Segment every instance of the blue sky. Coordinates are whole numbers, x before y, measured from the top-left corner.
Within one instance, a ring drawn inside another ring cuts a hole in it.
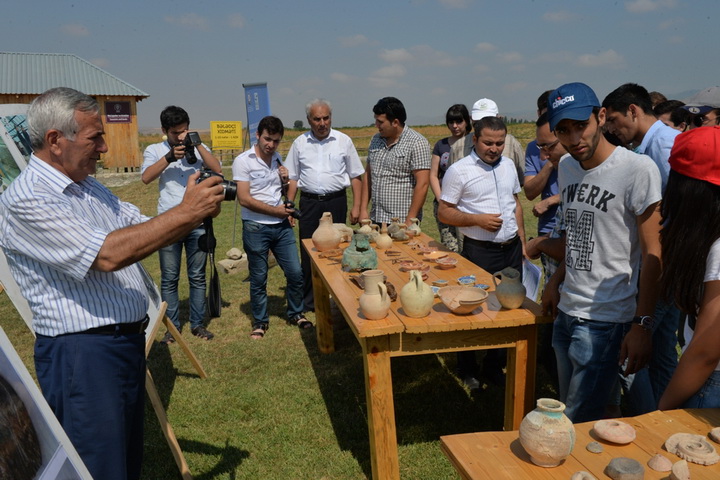
[[[0,18],[0,50],[14,52],[69,53],[78,55],[151,95],[137,106],[140,128],[158,127],[160,110],[172,103],[188,109],[193,127],[206,130],[209,121],[245,120],[242,83],[268,82],[272,112],[287,125],[304,118],[304,104],[315,97],[327,97],[334,105],[334,126],[372,125],[372,107],[381,96],[397,96],[407,106],[409,124],[443,123],[446,109],[455,102],[470,105],[483,96],[497,101],[502,115],[532,117],[539,93],[567,82],[582,81],[594,88],[600,99],[620,84],[631,81],[680,99],[720,82],[717,44],[720,9],[716,0],[543,1],[429,0],[300,1],[278,0],[273,2],[129,0],[113,2],[77,0],[15,2]]]

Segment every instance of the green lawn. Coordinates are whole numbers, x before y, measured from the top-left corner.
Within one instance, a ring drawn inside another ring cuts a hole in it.
[[[217,335],[210,343],[187,334],[189,343],[210,377],[201,380],[177,345],[165,346],[156,342],[149,355],[149,366],[173,427],[195,479],[362,479],[371,475],[361,351],[350,329],[341,321],[335,328],[336,354],[319,354],[313,332],[303,332],[284,323],[284,277],[279,268],[271,269],[269,281],[270,328],[262,342],[249,339],[251,320],[246,272],[222,277],[223,315],[208,326]],[[454,374],[455,354],[445,354],[393,359],[392,367],[401,475],[404,479],[452,479],[458,476],[439,448],[440,435],[502,429],[504,389],[492,386],[471,396]],[[179,479],[173,459],[148,401],[146,416],[144,479]],[[32,373],[32,336],[5,295],[0,295],[0,323]],[[145,214],[155,214],[158,185],[147,186],[137,181],[113,189],[117,195],[140,206]],[[234,212],[233,203],[226,203],[214,226],[218,240],[217,261],[232,245]],[[437,238],[437,230],[432,213],[432,194],[428,194],[422,230]],[[543,369],[539,369],[537,396],[556,396]],[[528,203],[521,194],[525,208],[527,235],[536,233],[536,223]],[[183,280],[180,287],[181,320],[187,319],[187,282]],[[159,284],[157,254],[143,262]],[[242,248],[239,220],[234,245]],[[517,135],[527,143],[527,132]]]

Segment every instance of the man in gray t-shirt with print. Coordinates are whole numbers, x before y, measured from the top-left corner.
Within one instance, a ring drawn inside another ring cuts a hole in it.
[[[566,414],[574,423],[602,419],[621,364],[625,375],[637,372],[646,367],[650,357],[656,285],[660,272],[659,214],[658,205],[661,198],[661,182],[659,172],[650,158],[610,144],[601,133],[607,115],[591,88],[581,83],[570,83],[557,88],[549,96],[548,116],[551,128],[570,155],[560,159],[558,181],[562,200],[565,254],[557,272],[550,279],[543,295],[543,308],[555,315],[553,343],[557,358],[561,400],[567,404]]]

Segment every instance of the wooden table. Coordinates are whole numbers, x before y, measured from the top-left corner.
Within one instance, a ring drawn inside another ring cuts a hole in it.
[[[312,260],[312,275],[315,303],[317,341],[321,353],[334,352],[333,330],[329,299],[331,294],[361,346],[363,354],[372,470],[374,479],[399,479],[395,417],[390,362],[392,357],[496,348],[508,348],[508,356],[505,401],[505,428],[509,430],[517,428],[524,415],[535,407],[534,391],[537,331],[537,323],[552,321],[540,314],[540,306],[527,298],[520,309],[502,310],[495,296],[491,275],[460,256],[452,253],[459,261],[456,268],[441,270],[433,263],[428,273],[427,284],[436,279],[447,279],[451,285],[456,285],[456,279],[462,275],[475,274],[477,283],[490,284],[490,296],[484,304],[469,315],[459,316],[452,313],[437,298],[429,315],[421,319],[404,316],[399,298],[392,303],[388,316],[381,320],[366,320],[359,311],[359,297],[363,292],[349,278],[352,274],[342,270],[339,259],[320,258],[310,239],[302,241]],[[382,270],[398,292],[409,280],[409,273],[399,271],[400,265],[391,262],[398,257],[389,257],[385,251],[378,251],[378,269]],[[418,261],[423,257],[410,245],[396,242],[391,249],[402,252],[402,257]],[[441,246],[425,234],[416,239],[430,246]]]
[[[668,473],[657,472],[647,467],[647,461],[656,454],[662,454],[674,463],[681,459],[663,449],[664,441],[673,433],[691,433],[705,435],[714,427],[720,426],[720,409],[687,409],[689,410],[657,411],[636,417],[620,419],[636,428],[637,435],[635,441],[628,445],[615,445],[600,441],[605,449],[600,455],[591,453],[584,448],[591,441],[599,441],[591,430],[594,422],[576,424],[576,443],[571,455],[559,467],[545,468],[532,464],[528,455],[520,444],[517,431],[460,434],[441,437],[441,447],[463,479],[509,479],[516,480],[569,479],[573,473],[582,470],[588,471],[599,479],[607,478],[602,472],[613,457],[628,457],[639,461],[645,468],[645,480],[668,478]],[[692,479],[720,479],[720,463],[710,466],[704,466],[688,463]],[[708,439],[716,448],[720,446]]]

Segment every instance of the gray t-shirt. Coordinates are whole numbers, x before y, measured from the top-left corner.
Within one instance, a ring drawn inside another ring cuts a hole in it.
[[[647,207],[661,199],[661,181],[658,169],[650,157],[634,153],[618,146],[603,163],[591,170],[585,170],[568,154],[560,160],[558,180],[563,204],[564,225],[566,230],[566,249],[565,258],[567,271],[558,308],[569,315],[603,322],[623,323],[630,322],[635,312],[641,251],[637,220]]]

